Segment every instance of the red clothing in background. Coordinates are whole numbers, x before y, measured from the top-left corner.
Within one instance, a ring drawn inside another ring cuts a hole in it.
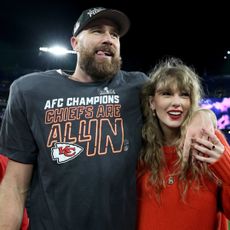
[[[0,181],[2,180],[5,173],[8,160],[8,158],[0,154]],[[29,225],[29,221],[26,209],[25,208],[24,212],[21,228],[21,230],[27,230]]]
[[[148,180],[150,173],[147,169],[143,175],[138,178],[137,185],[138,196],[137,201],[138,208],[137,225],[137,230],[218,230],[224,230],[228,229],[226,216],[230,220],[230,151],[229,146],[223,134],[217,131],[216,133],[218,137],[225,146],[225,151],[219,160],[210,166],[211,169],[215,174],[219,178],[223,181],[223,184],[219,199],[217,199],[218,188],[216,184],[207,179],[205,181],[206,187],[203,187],[197,190],[194,184],[190,186],[186,196],[186,200],[182,202],[178,187],[178,179],[174,177],[174,181],[172,184],[168,184],[161,194],[161,199],[160,204],[156,199],[154,188],[147,185]],[[173,163],[178,158],[174,147],[164,147],[164,151],[167,164],[169,166],[165,173],[166,178],[170,171],[173,172],[172,167]],[[219,212],[217,202],[221,204],[223,212]]]

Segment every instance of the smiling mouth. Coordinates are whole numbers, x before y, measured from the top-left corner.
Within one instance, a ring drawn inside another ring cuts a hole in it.
[[[96,51],[96,54],[100,56],[112,57],[115,55],[111,52],[107,51],[103,51],[99,50],[100,51]]]
[[[170,111],[172,112],[168,112],[168,114],[170,118],[170,119],[175,120],[179,120],[182,116],[182,112],[180,111]]]

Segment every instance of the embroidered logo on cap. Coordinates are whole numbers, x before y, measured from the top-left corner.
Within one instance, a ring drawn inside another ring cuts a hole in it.
[[[101,11],[105,10],[105,8],[93,8],[95,9],[91,9],[86,13],[90,16],[88,17],[91,17],[100,12]]]

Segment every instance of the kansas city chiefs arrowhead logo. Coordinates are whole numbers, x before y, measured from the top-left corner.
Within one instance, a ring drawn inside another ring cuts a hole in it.
[[[78,156],[83,150],[83,149],[81,146],[73,144],[65,143],[55,143],[54,147],[51,148],[51,152],[52,158],[55,162],[56,160],[58,164],[61,164],[69,161],[72,160]]]

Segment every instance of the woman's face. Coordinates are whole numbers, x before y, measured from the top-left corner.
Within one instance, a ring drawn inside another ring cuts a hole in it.
[[[189,93],[186,91],[180,91],[176,86],[169,89],[157,88],[154,96],[150,96],[149,99],[151,109],[153,110],[158,118],[161,127],[163,131],[163,132],[167,132],[168,129],[178,129],[186,118],[188,113],[191,106],[191,101]]]

